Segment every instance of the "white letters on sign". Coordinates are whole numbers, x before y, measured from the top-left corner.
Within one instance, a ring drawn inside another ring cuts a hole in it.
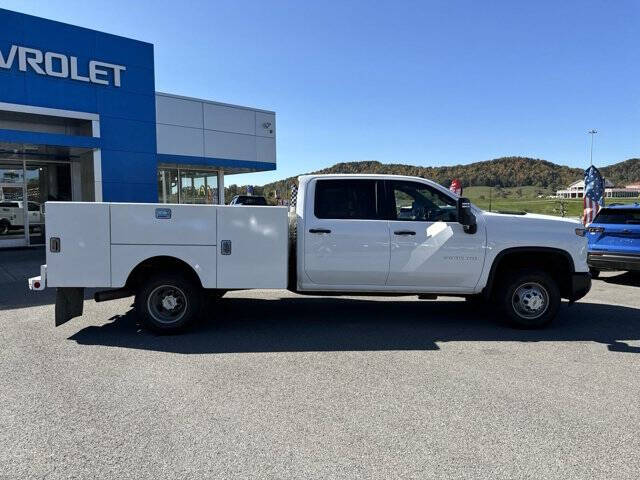
[[[114,87],[120,87],[122,72],[126,71],[126,66],[92,60],[88,64],[88,76],[83,76],[78,73],[78,58],[74,56],[67,57],[67,55],[51,52],[43,52],[37,49],[13,45],[5,55],[0,49],[0,68],[11,69],[15,63],[16,57],[19,71],[25,72],[29,69],[38,74],[59,78],[70,78],[74,80],[104,85],[110,85],[110,76],[112,76]]]

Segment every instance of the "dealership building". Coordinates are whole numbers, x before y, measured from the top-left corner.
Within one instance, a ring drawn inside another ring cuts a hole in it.
[[[224,175],[276,169],[275,116],[274,112],[155,91],[154,46],[149,43],[0,9],[0,248],[43,244],[44,240],[45,201],[80,201],[195,203],[224,203]]]

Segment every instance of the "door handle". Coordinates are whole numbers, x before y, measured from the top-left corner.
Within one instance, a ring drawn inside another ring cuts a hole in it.
[[[311,233],[327,234],[331,233],[331,230],[329,229],[324,229],[320,228],[316,229],[313,228],[309,230],[309,233]]]
[[[397,235],[416,235],[416,233],[415,231],[405,230],[397,230],[399,231],[394,231],[394,234]]]

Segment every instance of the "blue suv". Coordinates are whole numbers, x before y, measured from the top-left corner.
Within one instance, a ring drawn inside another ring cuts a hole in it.
[[[588,261],[592,277],[596,278],[602,270],[611,270],[640,272],[640,203],[633,204],[616,204],[601,209],[587,229],[587,236],[589,244]]]

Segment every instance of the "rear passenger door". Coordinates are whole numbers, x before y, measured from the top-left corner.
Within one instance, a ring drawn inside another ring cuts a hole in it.
[[[364,286],[381,286],[385,285],[389,269],[390,249],[389,225],[382,212],[384,189],[383,182],[371,179],[316,179],[310,183],[308,194],[315,201],[306,203],[305,219],[304,264],[305,274],[312,283],[320,285],[353,287]]]

